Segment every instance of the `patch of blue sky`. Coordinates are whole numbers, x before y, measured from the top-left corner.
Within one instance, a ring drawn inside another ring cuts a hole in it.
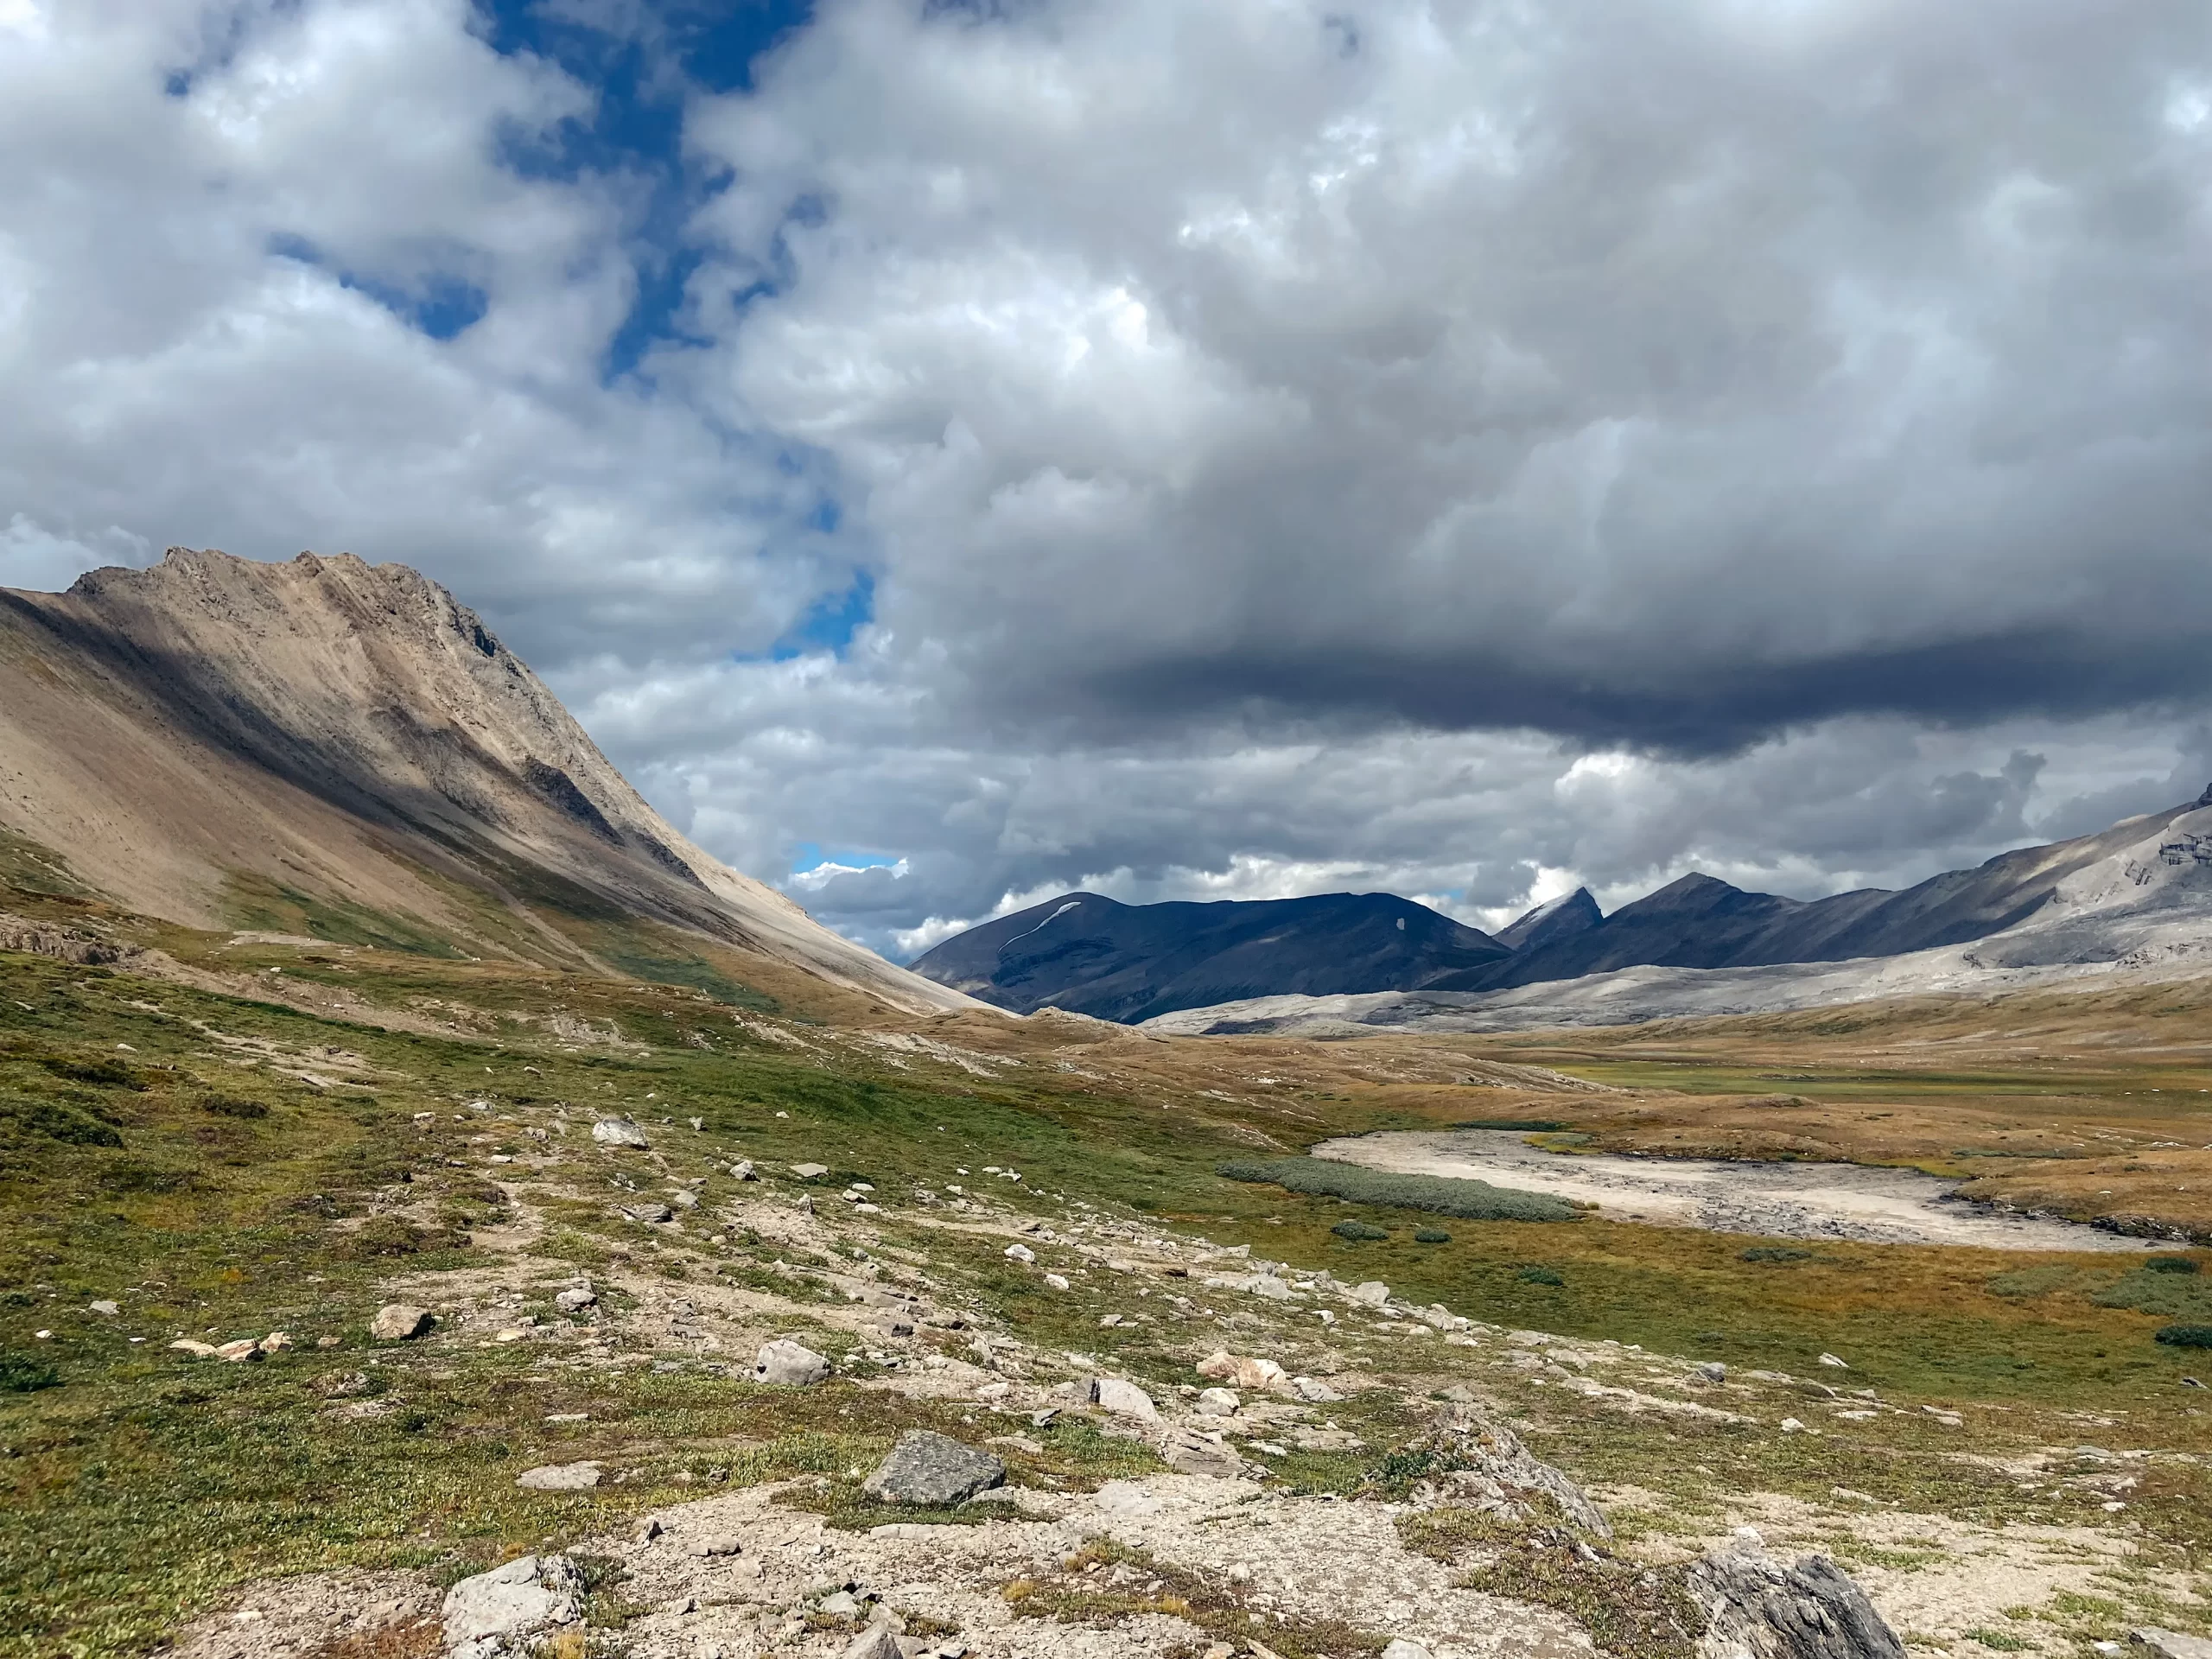
[[[887,869],[894,877],[907,874],[907,860],[879,852],[855,852],[848,847],[825,847],[813,841],[801,841],[791,851],[791,880],[804,887],[818,887],[841,876],[855,876],[872,869]]]
[[[704,251],[686,243],[686,228],[699,204],[727,186],[728,173],[702,168],[683,153],[685,100],[693,94],[749,91],[760,57],[811,19],[813,0],[648,0],[640,7],[550,5],[541,0],[482,0],[486,39],[504,55],[527,54],[552,62],[595,93],[589,118],[566,119],[550,134],[510,133],[503,149],[507,164],[526,176],[573,179],[588,173],[622,175],[631,188],[639,218],[631,238],[637,286],[629,314],[609,338],[601,369],[603,384],[635,374],[657,346],[697,347],[709,343],[683,326],[690,284]],[[748,289],[739,304],[775,287],[773,278]]]
[[[404,286],[359,273],[333,263],[304,238],[281,234],[270,239],[269,251],[276,256],[314,266],[335,276],[342,287],[373,299],[411,327],[432,339],[447,342],[455,338],[485,315],[490,301],[485,290],[456,274],[434,271],[410,286]]]
[[[870,571],[857,571],[848,588],[817,599],[778,639],[766,652],[733,652],[733,660],[740,662],[783,662],[825,652],[842,659],[860,630],[874,620],[874,579]],[[835,504],[824,502],[809,519],[809,529],[825,533],[835,530],[838,521]]]

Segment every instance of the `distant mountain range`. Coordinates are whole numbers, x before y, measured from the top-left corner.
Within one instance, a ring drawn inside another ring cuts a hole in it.
[[[1257,999],[1415,993],[1462,1000],[1635,969],[1738,970],[1913,957],[2019,932],[2034,942],[2017,967],[2116,961],[2152,941],[2167,957],[2188,945],[2172,933],[2196,926],[2212,948],[2212,892],[2158,878],[2152,867],[2212,865],[2195,834],[2163,846],[2177,820],[2212,807],[2212,789],[2196,801],[2073,840],[2005,853],[1974,869],[1946,873],[1904,891],[1866,889],[1808,901],[1748,891],[1693,873],[1606,916],[1581,888],[1530,911],[1494,938],[1412,901],[1388,894],[1338,894],[1287,900],[1128,906],[1093,893],[1072,893],[946,940],[912,964],[917,973],[999,1006],[1025,1013],[1049,1006],[1128,1022]]]
[[[1513,957],[1511,946],[1417,903],[1389,894],[1338,894],[1279,900],[1128,906],[1098,894],[1076,892],[969,931],[935,947],[911,964],[914,972],[1000,1007],[1027,1014],[1048,1006],[1131,1024],[1175,1010],[1276,994],[1324,995],[1409,988],[1479,972]]]

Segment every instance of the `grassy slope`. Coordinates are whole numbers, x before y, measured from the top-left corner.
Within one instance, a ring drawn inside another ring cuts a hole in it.
[[[696,1372],[545,1376],[522,1351],[467,1346],[388,1356],[383,1370],[409,1409],[371,1422],[331,1424],[309,1380],[363,1362],[365,1322],[391,1273],[466,1274],[479,1251],[361,1258],[346,1246],[346,1221],[402,1181],[423,1211],[463,1230],[498,1221],[480,1164],[556,1100],[705,1125],[663,1132],[676,1170],[741,1154],[775,1165],[810,1159],[895,1192],[988,1163],[1019,1166],[1027,1179],[993,1196],[1063,1215],[1058,1196],[1167,1222],[1489,1319],[1808,1375],[1822,1350],[1850,1356],[1855,1387],[1982,1408],[1988,1446],[2080,1438],[2062,1414],[2086,1407],[2125,1423],[2130,1445],[2202,1445],[2204,1426],[2175,1382],[2187,1359],[2148,1341],[2158,1317],[2093,1300],[2126,1264],[2072,1257],[2083,1275],[2035,1295],[1997,1294],[1989,1281],[2042,1258],[1839,1243],[1786,1264],[1743,1261],[1744,1240],[1606,1224],[1450,1223],[1450,1244],[1414,1243],[1414,1217],[1219,1179],[1214,1166],[1255,1143],[1229,1107],[1172,1110],[1033,1065],[979,1078],[949,1067],[900,1071],[848,1046],[803,1049],[762,1041],[709,995],[375,952],[321,963],[272,947],[289,978],[321,975],[369,999],[485,1008],[473,1037],[411,1036],[26,957],[1,957],[0,1148],[0,1348],[56,1367],[61,1387],[0,1396],[0,1655],[134,1651],[247,1577],[326,1563],[467,1565],[543,1535],[574,1536],[696,1488],[689,1481],[860,1467],[904,1421],[875,1397],[856,1419],[849,1388],[774,1397]],[[1553,1426],[1570,1465],[1696,1500],[1681,1439],[1716,1486],[1819,1493],[1835,1483],[1961,1508],[1995,1503],[2010,1482],[1963,1480],[1933,1456],[1956,1445],[1931,1424],[1886,1418],[1855,1445],[1563,1418]],[[996,1254],[912,1233],[1015,1336],[1092,1351],[1158,1382],[1188,1376],[1190,1331],[1099,1331],[1100,1291],[1050,1298]],[[655,1244],[594,1205],[548,1202],[561,1224],[542,1249],[547,1287],[581,1258],[665,1275],[760,1275],[765,1261]],[[512,1473],[532,1462],[585,1454],[620,1459],[637,1478],[588,1496],[523,1503]],[[304,1351],[251,1368],[191,1363],[164,1348],[179,1331],[215,1340],[284,1327]],[[1382,1091],[1301,1104],[1312,1135],[1406,1118]],[[2179,1549],[2212,1533],[2198,1489],[2184,1481],[2140,1513]],[[633,1046],[582,1052],[510,1018],[551,1001]],[[274,1068],[334,1046],[359,1056],[347,1087],[315,1088]],[[119,1147],[57,1141],[22,1102],[111,1126]],[[1310,1458],[1287,1471],[1317,1484],[1357,1484],[1361,1461]],[[1388,1230],[1387,1242],[1351,1243],[1328,1230],[1350,1216]],[[1103,1453],[1071,1444],[1056,1466],[1071,1479]],[[549,1427],[544,1414],[570,1406],[593,1414],[585,1427]],[[259,1117],[207,1108],[215,1096],[265,1107]],[[1457,1090],[1463,1116],[1497,1091]],[[98,1297],[123,1304],[114,1319],[83,1312]],[[1532,1263],[1555,1269],[1556,1287],[1519,1276]]]

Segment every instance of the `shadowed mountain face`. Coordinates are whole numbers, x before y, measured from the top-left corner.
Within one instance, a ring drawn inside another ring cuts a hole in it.
[[[1282,900],[1127,906],[1094,893],[1072,893],[947,940],[914,962],[914,972],[1022,1014],[1048,1006],[1131,1023],[1166,1012],[1258,995],[1419,988],[1438,977],[1508,959],[1510,951],[1489,936],[1409,900],[1387,894],[1338,894]]]
[[[2006,853],[1974,869],[1946,873],[1904,891],[1863,890],[1808,901],[1746,891],[1707,875],[1690,874],[1607,916],[1581,888],[1529,912],[1493,938],[1409,901],[1381,893],[1249,903],[1122,905],[1095,894],[1071,893],[945,941],[913,963],[916,972],[1023,1013],[1050,1005],[1127,1022],[1248,998],[1409,991],[1478,993],[1573,979],[1630,968],[1733,969],[1885,957],[1992,938],[2039,917],[2048,918],[2063,883],[2082,880],[2212,799],[2208,798],[2075,840]],[[2094,960],[2115,948],[2102,931],[2081,947]],[[2169,848],[2164,861],[2188,861]]]
[[[134,911],[201,928],[251,927],[619,971],[685,936],[761,957],[915,1012],[973,1005],[817,925],[793,902],[695,848],[637,794],[538,678],[447,591],[407,568],[306,555],[282,565],[176,549],[156,569],[92,571],[63,595],[0,589],[0,837],[41,848],[84,886]]]

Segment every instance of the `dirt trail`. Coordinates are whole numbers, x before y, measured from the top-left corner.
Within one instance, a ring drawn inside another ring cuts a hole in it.
[[[1661,1160],[1546,1151],[1514,1131],[1391,1132],[1332,1140],[1313,1147],[1313,1155],[1394,1173],[1477,1179],[1596,1204],[1607,1218],[1783,1237],[1968,1245],[2006,1249],[2139,1251],[2161,1246],[2064,1221],[1991,1212],[1951,1198],[1961,1183],[1912,1171],[1827,1162],[1777,1163]]]

